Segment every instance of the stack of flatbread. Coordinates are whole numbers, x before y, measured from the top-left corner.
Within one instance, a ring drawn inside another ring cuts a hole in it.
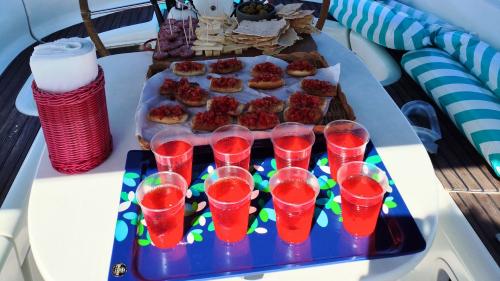
[[[193,44],[194,46],[190,49],[194,50],[196,55],[203,55],[203,53],[207,56],[218,56],[222,53],[231,53],[242,54],[243,50],[247,49],[250,46],[243,44],[238,44],[226,39],[228,34],[231,34],[238,24],[235,18],[230,18],[226,16],[211,17],[205,16],[200,16],[196,32],[197,39]]]
[[[285,4],[287,5],[280,4],[275,7],[278,16],[288,21],[291,27],[299,34],[310,34],[318,31],[313,24],[314,15],[313,17],[314,10],[301,10],[302,3],[294,3],[292,4]]]
[[[279,20],[274,20],[252,21],[244,20],[240,22],[237,28],[233,30],[231,34],[228,34],[227,39],[236,44],[242,44],[262,50],[264,54],[276,54],[280,52],[284,49],[294,44],[297,40],[301,39],[290,25],[284,18]]]

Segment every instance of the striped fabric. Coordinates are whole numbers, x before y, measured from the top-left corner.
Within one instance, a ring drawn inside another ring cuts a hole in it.
[[[470,34],[458,31],[450,31],[446,32],[439,32],[433,39],[435,45],[444,50],[461,62],[464,65],[478,78],[500,98],[500,53],[489,45],[478,38]]]
[[[431,34],[437,31],[442,29],[453,30],[461,30],[461,28],[455,26],[450,24],[434,15],[432,13],[424,12],[415,8],[406,5],[394,0],[385,0],[381,2],[389,7],[395,12],[401,12],[406,14],[410,17],[414,19],[419,21]]]
[[[454,60],[448,53],[434,48],[427,48],[409,52],[404,55],[401,62],[402,66],[411,77],[420,84],[425,91],[450,118],[471,143],[483,156],[489,162],[496,174],[500,177],[500,99],[485,87],[459,63]]]
[[[430,41],[429,32],[424,28],[422,24],[403,13],[394,13],[391,9],[380,3],[372,0],[332,0],[329,13],[345,26],[355,31],[370,40],[378,44],[392,49],[409,50],[418,49],[430,45]]]

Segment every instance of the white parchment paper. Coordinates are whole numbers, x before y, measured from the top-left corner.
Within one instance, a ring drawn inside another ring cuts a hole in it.
[[[208,90],[210,97],[229,95],[233,97],[242,103],[247,103],[252,100],[268,96],[274,96],[281,100],[287,102],[289,96],[293,93],[300,90],[300,82],[302,78],[293,77],[286,74],[285,70],[288,63],[280,59],[274,57],[262,55],[255,57],[242,57],[238,58],[243,62],[243,69],[236,73],[225,75],[228,76],[235,76],[243,81],[243,91],[232,94],[225,94],[214,92],[209,90],[210,81],[207,76],[216,77],[221,77],[218,74],[208,73],[198,76],[192,76],[188,77],[188,81],[197,83],[203,88]],[[136,125],[136,135],[141,137],[149,142],[154,134],[173,125],[162,124],[150,121],[147,117],[148,113],[151,109],[164,104],[178,104],[178,101],[172,101],[158,93],[163,81],[167,78],[178,80],[182,78],[172,73],[173,63],[171,68],[156,74],[146,81],[141,94],[135,117]],[[277,65],[283,69],[285,73],[285,86],[274,90],[256,90],[248,87],[248,82],[251,78],[251,70],[254,65],[263,62],[271,62]],[[326,68],[318,69],[316,75],[307,77],[317,79],[329,81],[334,84],[338,84],[340,73],[340,65],[339,64]],[[206,111],[206,106],[200,107],[186,107],[190,119],[181,126],[191,127],[191,118],[198,112]],[[269,137],[269,132],[255,131],[254,134],[256,139]],[[217,60],[198,61],[205,64],[208,72],[210,64]],[[206,136],[207,132],[194,132],[202,138]],[[326,113],[331,98],[328,98],[327,104],[322,112]]]

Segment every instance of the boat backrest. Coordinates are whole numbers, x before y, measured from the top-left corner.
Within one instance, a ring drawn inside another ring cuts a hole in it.
[[[426,12],[429,12],[451,23],[479,36],[484,41],[490,44],[499,51],[500,49],[500,1],[496,0],[397,0],[400,2]]]

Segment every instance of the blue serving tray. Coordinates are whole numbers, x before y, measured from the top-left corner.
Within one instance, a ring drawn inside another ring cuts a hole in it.
[[[175,248],[164,250],[153,246],[135,198],[135,191],[142,178],[157,171],[153,154],[149,151],[129,151],[127,158],[115,233],[113,249],[108,280],[189,280],[253,274],[321,264],[390,257],[410,254],[425,250],[426,243],[392,180],[388,174],[393,191],[386,195],[375,232],[369,237],[356,239],[343,229],[340,202],[339,187],[329,176],[329,169],[326,156],[324,138],[319,134],[314,145],[310,168],[319,180],[321,191],[316,201],[315,215],[310,236],[304,243],[297,245],[290,245],[281,241],[276,233],[275,215],[269,190],[268,180],[276,171],[270,140],[256,140],[252,149],[252,172],[255,182],[248,233],[247,237],[242,241],[234,244],[226,244],[216,238],[207,199],[204,193],[203,183],[209,172],[214,168],[212,152],[209,146],[199,146],[194,148],[193,181],[187,195],[184,239]],[[365,161],[375,164],[387,172],[373,145],[369,143],[365,157]]]

